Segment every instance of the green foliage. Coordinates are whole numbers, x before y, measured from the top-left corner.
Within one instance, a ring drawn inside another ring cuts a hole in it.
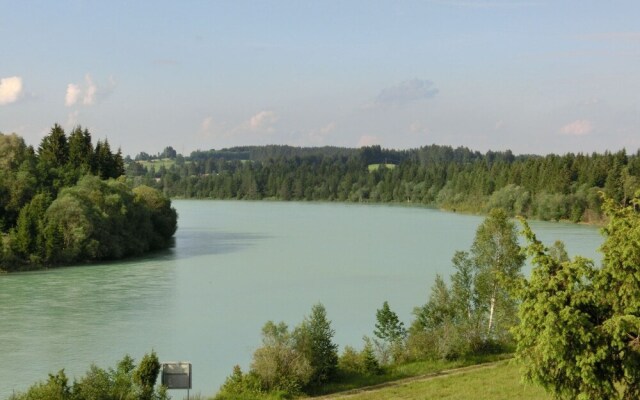
[[[317,148],[299,148],[288,146],[254,146],[194,152],[188,157],[158,160],[146,154],[138,155],[137,160],[154,160],[128,166],[127,172],[131,181],[153,186],[170,196],[192,198],[310,200],[364,202],[397,202],[432,205],[453,210],[484,212],[493,208],[502,208],[510,215],[520,215],[548,220],[566,219],[576,222],[602,222],[601,205],[597,192],[606,188],[626,204],[640,185],[639,153],[629,156],[623,152],[585,155],[579,154],[536,156],[514,156],[510,151],[479,153],[466,148],[432,145],[410,150],[396,151],[375,146],[357,149],[327,147]],[[384,162],[394,162],[386,167]]]
[[[300,393],[301,389],[309,383],[314,370],[305,356],[296,347],[295,339],[288,329],[287,325],[282,322],[278,324],[268,321],[262,329],[262,346],[254,352],[251,367],[251,372],[255,373],[266,391],[281,391],[292,394]]]
[[[374,335],[380,339],[385,341],[391,343],[403,340],[406,335],[406,330],[404,329],[404,325],[399,319],[396,313],[391,310],[387,300],[383,304],[382,308],[376,311],[376,319],[377,321],[375,325]]]
[[[493,209],[477,230],[471,250],[473,261],[477,269],[477,274],[475,278],[475,289],[478,298],[477,303],[485,305],[488,309],[487,338],[491,340],[503,340],[508,333],[508,328],[515,323],[516,305],[515,298],[511,296],[510,290],[521,276],[521,271],[524,261],[524,257],[518,244],[515,226],[509,219],[505,211],[500,209]]]
[[[96,260],[120,258],[170,246],[176,227],[177,215],[169,200],[155,189],[140,186],[134,194],[124,180],[112,180],[125,172],[120,152],[112,153],[107,141],[101,141],[93,148],[89,131],[77,126],[68,137],[57,123],[42,140],[37,154],[16,135],[0,135],[0,230],[3,236],[0,269],[9,271],[32,266],[65,264]]]
[[[23,394],[13,394],[10,398],[10,400],[71,400],[72,398],[71,388],[69,386],[67,377],[63,370],[61,370],[55,375],[50,374],[46,382],[42,382],[35,384],[29,388],[27,392]]]
[[[225,381],[214,398],[216,400],[235,400],[269,398],[268,394],[262,388],[262,383],[259,378],[255,373],[244,374],[237,364],[233,369],[232,373]]]
[[[496,208],[501,208],[511,215],[523,215],[528,213],[531,200],[531,195],[526,189],[520,186],[510,183],[504,187],[494,191],[489,198],[487,209],[490,210]]]
[[[127,355],[118,363],[116,369],[105,370],[94,365],[78,380],[70,385],[63,369],[55,375],[50,375],[46,382],[36,383],[25,392],[12,395],[9,400],[145,400],[169,400],[165,387],[155,387],[155,383],[161,368],[156,355],[153,351],[150,355],[146,353],[137,369],[132,358]]]
[[[546,253],[544,246],[537,240],[527,224],[523,221],[525,235],[529,243],[527,253],[533,257],[534,268],[530,279],[524,283],[519,314],[521,323],[513,330],[517,343],[517,356],[523,363],[526,379],[540,384],[559,398],[576,398],[581,394],[590,398],[615,398],[616,390],[612,380],[606,377],[611,374],[607,370],[613,354],[606,350],[607,340],[598,326],[603,312],[594,283],[596,270],[590,261],[579,257],[570,262],[561,262]]]
[[[411,327],[405,354],[411,359],[454,359],[474,354],[499,350],[509,346],[512,340],[508,329],[516,323],[516,300],[511,291],[521,276],[520,270],[525,260],[520,252],[514,225],[508,219],[504,210],[494,209],[478,228],[470,252],[457,251],[452,260],[455,271],[449,287],[441,276],[437,276],[426,304],[413,310],[416,318]]]
[[[603,205],[610,222],[602,232],[607,236],[601,249],[604,255],[603,268],[596,268],[591,261],[580,257],[569,260],[546,249],[537,239],[527,224],[523,221],[525,235],[529,243],[526,251],[533,259],[534,268],[530,280],[521,282],[520,324],[513,330],[517,340],[517,356],[523,363],[526,379],[540,384],[558,398],[607,398],[634,399],[640,396],[640,287],[640,246],[640,215],[638,211],[640,199],[635,197],[629,206],[621,206],[610,197]]]
[[[326,310],[322,304],[317,304],[312,307],[310,316],[306,317],[300,325],[293,332],[297,350],[307,359],[312,370],[312,374],[310,380],[310,384],[318,386],[334,377],[338,363],[337,346],[332,341],[335,332],[331,327],[326,315]]]
[[[22,208],[19,215],[16,228],[11,234],[13,250],[13,254],[25,261],[33,261],[37,262],[43,259],[45,255],[43,251],[45,242],[44,231],[44,216],[51,202],[50,197],[44,192],[33,197],[31,201]]]
[[[374,375],[381,374],[382,370],[378,361],[375,355],[373,346],[372,341],[366,337],[364,338],[365,344],[359,356],[362,365],[360,373],[361,372],[367,375]]]
[[[166,247],[175,230],[177,217],[168,200],[154,190],[141,188],[134,194],[123,182],[113,181],[102,181],[98,177],[87,175],[80,180],[76,186],[62,190],[44,213],[43,229],[46,252],[45,261],[49,264],[66,263],[89,260],[112,259],[141,254],[151,249]],[[155,201],[148,201],[152,196]]]
[[[376,320],[374,334],[380,341],[374,339],[373,342],[377,350],[380,362],[384,365],[389,363],[393,359],[397,359],[401,353],[407,333],[403,323],[399,319],[396,313],[391,310],[387,301],[385,301],[381,309],[376,310]]]
[[[382,374],[382,370],[378,362],[371,339],[365,336],[364,340],[365,344],[362,350],[358,353],[352,346],[346,346],[338,361],[338,370],[343,374],[351,375],[356,374],[368,376]]]
[[[153,350],[150,354],[145,354],[138,367],[133,373],[133,381],[139,388],[139,400],[154,400],[154,388],[161,366],[156,354]]]
[[[143,185],[132,189],[135,196],[134,203],[142,206],[149,211],[151,225],[149,234],[151,239],[149,244],[151,249],[158,249],[168,247],[177,228],[177,212],[171,207],[171,203],[169,199],[157,190],[147,186]]]

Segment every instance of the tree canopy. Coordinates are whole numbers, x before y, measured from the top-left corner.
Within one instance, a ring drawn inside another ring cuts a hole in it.
[[[107,259],[116,259],[170,246],[177,222],[177,215],[169,200],[155,189],[143,186],[132,190],[123,177],[124,169],[120,151],[112,153],[107,140],[98,141],[94,149],[89,131],[77,126],[68,137],[57,123],[42,140],[37,153],[16,135],[0,135],[0,233],[0,269],[12,271],[26,266],[55,265]]]
[[[626,204],[640,186],[640,152],[628,155],[626,151],[585,154],[514,155],[510,151],[481,153],[467,148],[432,145],[406,150],[395,150],[372,146],[357,149],[333,147],[306,148],[270,145],[266,146],[247,146],[216,150],[196,151],[185,157],[177,157],[175,163],[162,164],[161,168],[142,161],[153,158],[146,153],[136,156],[140,163],[130,163],[127,167],[128,179],[158,188],[168,195],[191,198],[311,200],[361,202],[395,202],[436,205],[444,209],[478,212],[487,212],[494,208],[502,208],[509,216],[518,215],[545,220],[570,220],[576,222],[602,222],[600,191],[604,191],[617,201]]]
[[[517,356],[522,362],[526,378],[543,386],[558,398],[575,399],[609,398],[634,399],[640,398],[640,225],[640,198],[636,196],[628,206],[620,206],[611,197],[604,202],[604,209],[610,221],[603,230],[605,241],[601,248],[604,258],[602,268],[596,268],[592,261],[579,257],[568,260],[552,253],[539,242],[527,224],[523,221],[525,235],[528,241],[527,253],[533,258],[534,267],[530,279],[522,282],[521,294],[520,323],[513,331],[517,340]]]

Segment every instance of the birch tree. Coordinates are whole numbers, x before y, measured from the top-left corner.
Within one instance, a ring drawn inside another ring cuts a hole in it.
[[[509,220],[505,211],[501,209],[493,209],[488,216],[478,228],[471,250],[475,266],[477,270],[475,288],[477,292],[479,302],[487,306],[487,332],[486,336],[489,340],[496,339],[496,324],[503,328],[515,322],[516,306],[515,301],[509,293],[520,276],[525,257],[520,252],[515,225]]]

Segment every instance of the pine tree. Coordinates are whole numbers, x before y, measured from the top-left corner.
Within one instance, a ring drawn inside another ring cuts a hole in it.
[[[296,340],[296,346],[301,353],[306,357],[313,371],[310,384],[319,385],[330,380],[335,374],[337,368],[338,360],[337,350],[338,346],[331,341],[335,333],[331,327],[326,315],[326,311],[323,305],[319,303],[313,306],[311,311],[311,315],[305,318],[303,322],[296,329],[294,333]]]

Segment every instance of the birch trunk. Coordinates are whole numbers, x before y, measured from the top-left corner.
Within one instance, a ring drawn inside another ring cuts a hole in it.
[[[491,338],[491,334],[493,326],[493,320],[495,307],[496,299],[496,294],[497,288],[495,284],[494,285],[492,291],[492,293],[490,303],[489,317],[488,330],[488,337]]]

